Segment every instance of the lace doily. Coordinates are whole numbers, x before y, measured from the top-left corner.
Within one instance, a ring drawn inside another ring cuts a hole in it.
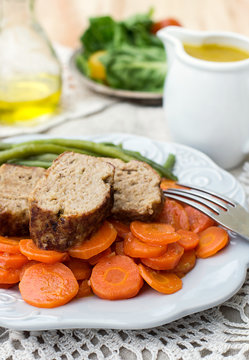
[[[72,49],[64,47],[60,45],[54,45],[55,49],[62,65],[62,70],[63,84],[62,95],[59,108],[58,113],[51,116],[39,123],[33,122],[34,123],[29,122],[29,126],[5,126],[0,124],[0,138],[24,134],[39,133],[43,132],[61,123],[75,119],[91,115],[104,109],[117,101],[109,97],[100,96],[97,94],[82,86],[69,68],[69,60],[72,54]]]
[[[124,330],[84,329],[32,332],[25,331],[21,332],[0,328],[0,360],[31,360],[35,359],[48,360],[64,360],[85,359],[100,360],[104,359],[115,360],[194,360],[202,359],[211,360],[225,359],[230,360],[242,360],[249,359],[249,275],[237,294],[220,306],[186,317],[166,325],[154,329],[132,331]],[[249,163],[246,163],[239,179],[245,187],[249,201]]]

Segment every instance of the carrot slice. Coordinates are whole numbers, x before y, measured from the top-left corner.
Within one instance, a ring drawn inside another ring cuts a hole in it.
[[[193,249],[198,245],[199,241],[199,236],[195,233],[194,232],[180,229],[176,232],[181,236],[180,240],[178,240],[178,242],[185,250],[189,250]]]
[[[18,283],[20,279],[20,269],[6,269],[0,268],[0,283],[5,284],[11,284]]]
[[[11,238],[7,238],[2,236],[0,236],[0,252],[6,252],[12,254],[20,253],[19,246],[19,241],[15,239]]]
[[[188,216],[183,206],[179,203],[175,201],[167,198],[164,204],[164,207],[157,220],[160,222],[172,225],[173,226],[175,230],[183,229],[185,230],[189,230],[189,221]]]
[[[89,279],[89,278],[91,274],[91,268],[89,264],[81,259],[71,258],[69,261],[65,262],[65,265],[70,268],[76,279],[77,280],[82,280]]]
[[[198,247],[197,248],[196,253],[197,257],[202,258],[206,258],[211,256],[215,254],[227,245],[229,241],[228,233],[223,229],[219,227],[215,226],[212,226],[199,233],[199,238],[200,238]]]
[[[80,283],[79,287],[78,294],[77,292],[76,298],[81,298],[86,297],[92,295],[93,295],[91,288],[89,284],[89,280],[84,280]]]
[[[142,241],[153,245],[166,245],[177,241],[180,239],[180,235],[177,234],[172,226],[167,224],[159,223],[144,223],[139,221],[135,221],[131,223],[130,228],[133,235]]]
[[[163,178],[160,184],[161,189],[166,190],[170,188],[184,188],[182,187],[178,185],[177,185],[175,181],[164,178]]]
[[[29,261],[23,266],[22,267],[20,270],[20,280],[21,280],[23,276],[25,271],[31,266],[40,263],[34,260],[31,260]]]
[[[136,258],[142,257],[144,258],[155,257],[163,255],[167,250],[167,245],[162,246],[158,245],[152,245],[144,243],[137,238],[131,233],[130,233],[125,237],[124,242],[124,251],[125,255]]]
[[[165,254],[161,256],[152,258],[141,258],[142,263],[151,268],[155,270],[170,270],[174,268],[179,262],[184,252],[184,249],[177,243],[171,243],[173,244],[169,244],[167,250]]]
[[[114,227],[116,229],[118,237],[124,238],[130,231],[129,225],[126,224],[118,220],[112,219],[110,220],[108,220]]]
[[[69,255],[65,252],[59,252],[51,250],[45,250],[38,248],[32,239],[22,239],[19,244],[21,253],[26,256],[29,260],[34,260],[45,263],[52,264],[57,262],[64,261],[68,256]]]
[[[104,257],[111,254],[112,251],[110,247],[100,253],[94,256],[89,259],[88,258],[88,262],[92,265],[95,265]]]
[[[112,224],[106,221],[105,221],[101,228],[88,240],[85,241],[81,244],[69,249],[69,252],[70,256],[83,259],[89,259],[94,256],[107,249],[115,241],[117,234],[117,232]]]
[[[21,267],[26,263],[28,262],[28,258],[20,253],[13,254],[15,253],[10,254],[8,253],[3,252],[5,253],[0,253],[0,267],[8,269],[9,268],[16,268],[16,269]]]
[[[143,264],[139,264],[138,266],[140,274],[145,281],[154,289],[159,292],[166,294],[170,294],[174,293],[178,291],[182,288],[182,282],[180,278],[176,275],[174,273],[162,272],[158,272],[151,269],[142,265]]]
[[[127,299],[136,296],[143,284],[143,280],[139,273],[138,268],[134,261],[130,258],[126,256],[118,255],[108,256],[103,259],[94,266],[90,280],[91,286],[94,293],[98,296],[104,299],[114,300],[121,299]]]
[[[177,274],[180,273],[186,274],[187,273],[194,268],[194,267],[196,263],[196,258],[195,251],[193,250],[188,250],[190,251],[185,251],[176,267],[173,270],[173,272]]]
[[[198,210],[190,206],[186,206],[185,209],[186,212],[188,216],[190,225],[190,230],[196,233],[198,233],[215,224],[215,222],[210,218],[209,217]]]
[[[114,245],[114,250],[117,256],[118,255],[125,255],[124,252],[124,241],[116,241]]]
[[[19,285],[20,292],[24,300],[31,305],[42,308],[51,308],[63,305],[70,301],[74,297],[76,296],[79,288],[78,283],[70,269],[61,263],[50,264],[40,263],[28,268],[25,272]]]

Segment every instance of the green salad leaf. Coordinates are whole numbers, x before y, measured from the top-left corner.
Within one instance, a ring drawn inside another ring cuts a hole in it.
[[[111,17],[107,16],[100,17],[90,18],[90,25],[88,29],[84,33],[81,38],[82,43],[84,48],[85,55],[88,56],[97,51],[109,48],[113,43],[114,35],[116,31],[117,24]]]
[[[91,75],[88,62],[89,57],[94,53],[101,50],[106,50],[106,54],[100,57],[99,60],[105,67],[106,71],[106,84],[114,88],[138,91],[155,92],[162,92],[164,82],[167,68],[166,63],[166,57],[163,45],[159,38],[150,32],[151,27],[153,23],[152,17],[153,11],[151,10],[145,14],[137,14],[123,21],[118,22],[114,20],[109,16],[94,17],[90,19],[90,24],[88,28],[81,37],[81,41],[83,46],[83,52],[79,54],[76,60],[77,68],[89,78]]]
[[[163,48],[163,45],[159,38],[150,32],[151,27],[153,23],[152,18],[153,11],[149,11],[148,13],[144,14],[138,14],[133,16],[122,22],[123,26],[124,26],[125,30],[129,37],[129,44],[139,47],[157,46]]]
[[[111,50],[101,57],[100,61],[106,66],[107,82],[112,88],[131,90],[142,91],[161,92],[162,90],[166,74],[166,64],[165,53],[163,49],[158,47],[136,48],[138,47],[124,45],[118,49]]]

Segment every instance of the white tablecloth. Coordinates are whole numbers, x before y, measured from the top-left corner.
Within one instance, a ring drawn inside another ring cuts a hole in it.
[[[249,280],[248,278],[239,293],[222,305],[206,311],[186,317],[167,325],[145,331],[123,331],[99,329],[95,330],[88,329],[33,332],[21,332],[0,328],[0,360],[27,360],[32,359],[57,360],[85,359],[166,360],[170,359],[195,360],[204,358],[208,360],[231,359],[249,359]],[[41,131],[55,136],[86,135],[114,132],[124,132],[147,136],[157,140],[171,141],[169,136],[161,107],[146,107],[99,96],[79,87],[71,76],[67,69],[65,73],[65,85],[67,89],[63,99],[70,96],[70,106],[65,105],[65,111],[57,118],[36,128],[27,129],[0,127],[0,136]],[[249,198],[249,164],[245,164],[244,169],[238,168],[232,172],[245,186],[246,191]],[[62,52],[64,61],[68,58],[69,52],[64,49]]]

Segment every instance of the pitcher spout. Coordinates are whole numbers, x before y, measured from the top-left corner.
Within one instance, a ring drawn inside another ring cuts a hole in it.
[[[178,26],[168,26],[158,31],[156,35],[160,38],[162,42],[166,45],[169,43],[173,45],[174,46],[176,46],[181,43],[182,39],[182,34],[186,32],[186,29]]]
[[[175,57],[177,47],[181,47],[182,45],[181,41],[178,35],[179,26],[170,26],[162,29],[157,32],[157,35],[163,43],[166,51],[167,57],[167,62],[169,68],[170,66],[173,61]]]
[[[183,43],[187,42],[195,44],[199,44],[202,42],[203,38],[203,33],[199,31],[195,31],[181,27],[177,26],[169,26],[164,28],[157,32],[157,36],[160,38],[164,45],[167,53],[167,60],[170,64],[173,61],[176,53],[177,52],[183,53]]]

